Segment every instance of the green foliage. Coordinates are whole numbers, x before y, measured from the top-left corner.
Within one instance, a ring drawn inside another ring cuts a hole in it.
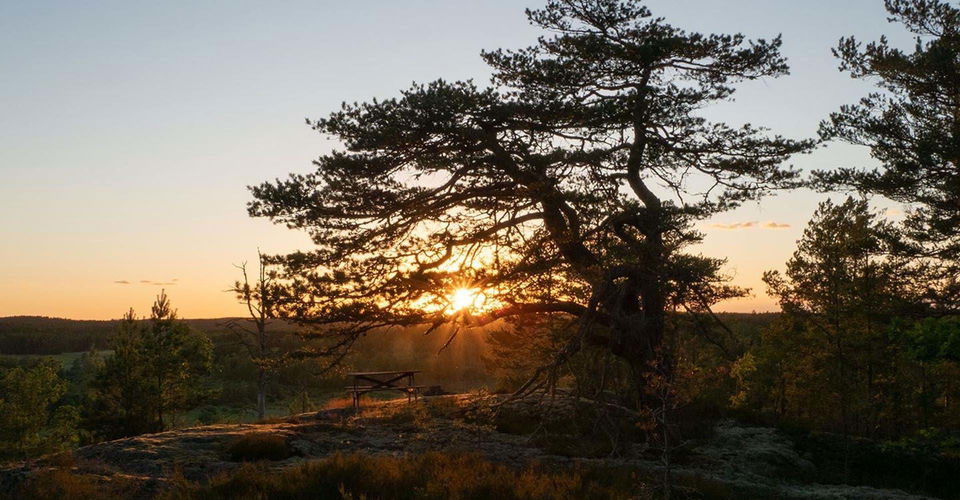
[[[866,202],[849,199],[839,205],[824,201],[811,220],[784,274],[769,271],[764,278],[783,309],[783,318],[765,331],[759,341],[730,366],[738,390],[731,397],[732,406],[756,415],[818,429],[870,437],[898,437],[929,425],[955,426],[958,365],[952,361],[957,323],[951,318],[915,320],[928,311],[922,306],[923,274],[916,274],[909,263],[886,252],[882,236],[889,227],[868,210]]]
[[[113,355],[106,357],[97,371],[91,386],[84,424],[97,438],[111,439],[153,432],[163,429],[156,421],[155,398],[150,397],[150,383],[145,350],[143,346],[142,332],[143,328],[131,309],[120,324],[112,343]]]
[[[816,174],[817,181],[826,188],[853,187],[865,193],[874,193],[911,206],[900,233],[891,238],[898,251],[928,261],[932,305],[949,308],[960,306],[960,286],[956,278],[960,263],[960,185],[960,97],[956,89],[960,77],[960,9],[943,0],[886,0],[885,4],[891,20],[899,23],[917,38],[911,52],[890,45],[886,36],[864,45],[853,37],[841,39],[833,54],[840,59],[840,69],[855,78],[873,81],[880,90],[865,97],[857,104],[844,106],[820,126],[822,138],[870,147],[872,156],[881,163],[878,168],[842,168]]]
[[[897,440],[884,442],[820,432],[794,431],[791,437],[800,453],[809,458],[817,467],[817,481],[823,483],[841,483],[900,489],[910,492],[941,498],[956,498],[957,473],[960,469],[960,452],[957,435],[937,430],[925,429]]]
[[[153,306],[148,327],[141,330],[142,350],[147,367],[147,376],[150,381],[150,391],[156,398],[157,421],[161,427],[171,424],[177,412],[193,407],[207,395],[200,384],[202,376],[209,373],[212,351],[212,344],[208,338],[193,331],[184,323],[178,320],[167,299],[165,294],[161,294]]]
[[[108,439],[161,431],[174,424],[177,413],[196,406],[207,394],[201,379],[209,371],[213,347],[209,339],[192,331],[188,326],[177,320],[165,294],[160,294],[153,307],[151,317],[146,320],[137,320],[132,310],[127,313],[114,339],[113,354],[105,359],[92,383],[91,401],[87,408],[86,424],[98,437]]]
[[[960,362],[960,317],[925,318],[914,324],[912,328],[905,332],[905,340],[907,344],[907,348],[912,357],[918,360],[928,362],[945,360]]]
[[[101,368],[103,364],[103,353],[94,349],[82,353],[68,364],[65,371],[66,377],[69,382],[68,392],[65,398],[73,404],[78,406],[83,404],[87,396],[91,389],[97,373]]]
[[[798,249],[788,262],[786,273],[769,272],[763,277],[785,312],[785,320],[779,328],[768,332],[769,345],[756,351],[766,366],[755,369],[754,375],[762,375],[767,382],[754,388],[770,392],[767,399],[775,405],[772,409],[781,416],[789,415],[843,432],[870,433],[880,425],[894,431],[890,405],[897,406],[883,381],[891,381],[897,370],[895,347],[886,343],[885,328],[893,318],[909,310],[912,291],[902,262],[883,256],[879,235],[884,227],[868,209],[866,202],[850,198],[838,206],[829,201],[821,204],[798,243]]]
[[[66,381],[60,376],[60,364],[53,359],[43,359],[31,366],[11,368],[0,373],[0,457],[11,458],[24,458],[48,452],[71,448],[77,441],[77,425],[79,417],[77,409],[72,406],[60,404],[67,389]]]
[[[0,352],[7,354],[55,355],[66,352],[82,352],[92,348],[103,349],[108,347],[115,325],[114,321],[90,321],[28,316],[0,317]]]

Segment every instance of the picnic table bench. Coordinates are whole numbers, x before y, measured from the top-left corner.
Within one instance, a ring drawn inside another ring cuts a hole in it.
[[[369,392],[386,391],[396,391],[406,394],[409,401],[417,399],[421,391],[425,386],[414,385],[414,377],[421,370],[401,370],[397,371],[359,372],[347,373],[353,380],[352,384],[345,389],[352,394],[354,408],[359,409],[361,396]]]

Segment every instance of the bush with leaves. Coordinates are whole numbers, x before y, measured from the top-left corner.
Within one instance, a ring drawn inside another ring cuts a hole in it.
[[[0,373],[0,457],[15,458],[24,458],[48,452],[71,448],[77,441],[78,410],[73,406],[60,404],[67,391],[67,383],[60,375],[60,365],[55,359],[46,358],[32,365],[12,368]]]

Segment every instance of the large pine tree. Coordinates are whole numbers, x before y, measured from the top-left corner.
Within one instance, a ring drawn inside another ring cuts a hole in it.
[[[483,53],[494,72],[493,87],[440,80],[406,90],[396,99],[344,105],[342,110],[310,124],[320,133],[340,139],[345,149],[318,158],[314,172],[256,186],[249,212],[309,233],[318,247],[280,258],[290,280],[285,315],[317,327],[332,343],[320,354],[339,354],[369,330],[392,325],[482,325],[498,319],[550,314],[568,319],[570,336],[553,363],[554,368],[586,342],[605,348],[632,366],[639,383],[666,335],[668,311],[683,307],[698,312],[743,290],[724,285],[720,260],[683,253],[683,247],[700,240],[689,224],[793,183],[797,173],[783,165],[791,155],[809,149],[810,142],[788,140],[749,125],[735,126],[705,120],[702,108],[732,98],[736,82],[787,74],[779,40],[749,40],[740,35],[690,33],[671,25],[634,0],[552,0],[543,9],[527,11],[530,22],[552,34],[527,49]],[[481,290],[486,300],[474,307],[456,309],[455,289]]]

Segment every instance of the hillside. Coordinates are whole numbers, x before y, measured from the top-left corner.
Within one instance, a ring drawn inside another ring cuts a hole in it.
[[[621,454],[603,453],[582,443],[572,447],[558,435],[538,439],[518,433],[516,424],[545,404],[557,419],[576,418],[571,400],[545,401],[541,399],[514,402],[495,415],[486,412],[495,396],[452,396],[433,397],[412,405],[397,401],[368,406],[360,416],[344,409],[330,409],[265,423],[221,425],[191,428],[118,440],[80,448],[69,457],[53,456],[0,468],[0,492],[9,497],[53,492],[55,484],[64,483],[81,490],[85,485],[103,494],[111,491],[147,498],[172,489],[201,496],[212,480],[219,484],[252,471],[243,464],[255,460],[257,475],[287,474],[333,456],[359,454],[371,460],[381,457],[417,457],[439,451],[453,458],[465,455],[512,470],[522,470],[536,463],[539,471],[576,470],[585,477],[625,477],[629,495],[645,496],[660,483],[664,470],[655,452],[637,445]],[[677,458],[672,470],[672,482],[679,491],[695,497],[719,498],[752,497],[809,498],[917,498],[900,491],[816,483],[816,466],[796,453],[790,440],[773,429],[745,426],[722,420],[709,436],[695,442]]]

